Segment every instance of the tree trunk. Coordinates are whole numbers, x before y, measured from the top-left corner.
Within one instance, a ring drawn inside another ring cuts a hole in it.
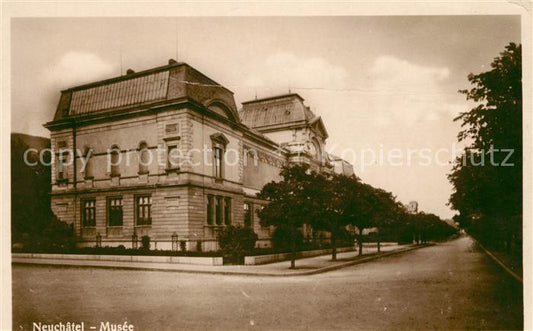
[[[290,269],[295,269],[296,251],[296,231],[294,227],[293,227],[291,231],[292,235],[291,249],[291,265]]]
[[[332,256],[332,261],[336,261],[337,259],[337,255],[336,234],[336,230],[334,229],[332,229],[331,234],[331,238]]]
[[[358,243],[359,249],[358,255],[361,256],[362,256],[363,242],[363,229],[359,229]]]

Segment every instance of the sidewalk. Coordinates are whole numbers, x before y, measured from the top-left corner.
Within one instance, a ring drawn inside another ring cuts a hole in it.
[[[334,270],[386,256],[408,251],[426,246],[405,245],[383,246],[379,255],[376,247],[363,247],[363,256],[359,257],[355,251],[338,253],[336,262],[331,261],[331,254],[314,257],[300,259],[296,260],[296,269],[289,269],[290,265],[290,261],[286,261],[261,265],[254,265],[250,266],[238,265],[208,266],[199,265],[143,262],[101,261],[45,259],[31,258],[12,258],[12,264],[27,264],[50,265],[82,267],[92,267],[126,269],[167,271],[232,275],[263,276],[298,276],[315,274]]]

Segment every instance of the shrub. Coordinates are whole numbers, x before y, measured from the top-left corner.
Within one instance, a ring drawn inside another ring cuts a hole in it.
[[[141,242],[141,249],[146,250],[150,250],[151,240],[149,236],[147,235],[143,236],[142,235]]]
[[[257,234],[252,229],[247,227],[235,226],[230,225],[224,228],[219,234],[218,241],[225,260],[234,263],[243,263],[244,256],[251,253],[255,247],[256,242],[258,238]]]
[[[26,237],[28,241],[27,244],[32,250],[46,252],[52,252],[64,250],[68,251],[75,248],[75,239],[73,225],[59,220],[54,216],[49,223],[47,223],[43,231],[39,234],[30,235]]]
[[[283,225],[279,225],[274,231],[272,235],[272,243],[275,249],[284,250],[291,250],[292,238],[291,231],[290,227]],[[303,236],[301,232],[297,231],[295,240],[297,250],[301,249],[303,242]]]

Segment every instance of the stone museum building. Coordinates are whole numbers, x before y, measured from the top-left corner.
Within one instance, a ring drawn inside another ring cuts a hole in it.
[[[154,249],[217,250],[217,232],[229,224],[251,227],[259,235],[258,246],[269,246],[272,228],[261,226],[256,212],[266,203],[255,196],[267,182],[280,179],[279,173],[283,164],[306,163],[317,171],[353,174],[353,168],[348,162],[324,152],[328,134],[322,119],[311,111],[300,95],[292,93],[244,102],[239,111],[232,92],[187,64],[170,60],[167,65],[140,72],[129,70],[126,75],[63,90],[53,120],[44,125],[51,131],[51,144],[53,152],[51,206],[54,213],[60,220],[73,224],[79,246],[115,246],[136,247],[143,236],[149,236]]]

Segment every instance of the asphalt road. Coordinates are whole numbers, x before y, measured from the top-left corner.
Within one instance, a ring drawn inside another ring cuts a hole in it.
[[[319,275],[283,278],[209,275],[165,272],[13,265],[13,330],[31,330],[32,322],[54,323],[72,321],[85,322],[85,330],[92,326],[100,327],[100,322],[123,323],[127,321],[135,326],[135,330],[222,329],[240,330],[247,329],[332,329],[523,329],[522,287],[472,244],[469,238],[464,237],[454,241]]]

